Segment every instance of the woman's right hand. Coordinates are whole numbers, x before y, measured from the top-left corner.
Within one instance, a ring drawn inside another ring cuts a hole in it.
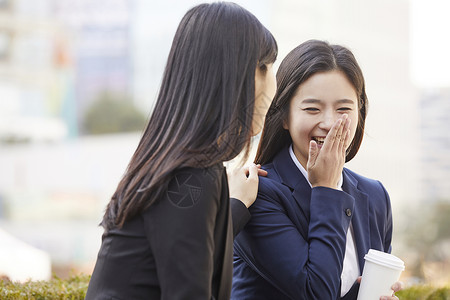
[[[313,187],[322,186],[336,189],[342,172],[345,161],[346,151],[350,143],[350,120],[347,114],[344,114],[341,118],[337,120],[328,133],[326,137],[323,145],[320,150],[315,141],[310,141],[309,154],[307,165],[308,179]]]
[[[258,190],[258,183],[259,181],[258,176],[267,176],[267,171],[261,169],[260,165],[251,164],[251,165],[235,169],[230,172],[227,170],[228,181],[230,198],[234,198],[240,200],[248,208],[253,204],[256,199]]]

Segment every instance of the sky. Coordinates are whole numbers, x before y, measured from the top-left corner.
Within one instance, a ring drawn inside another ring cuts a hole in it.
[[[429,88],[438,87],[450,87],[450,76],[449,72],[450,68],[450,19],[448,15],[450,11],[450,1],[444,0],[410,0],[411,4],[410,12],[411,20],[410,34],[411,36],[411,76],[414,83],[421,87]]]

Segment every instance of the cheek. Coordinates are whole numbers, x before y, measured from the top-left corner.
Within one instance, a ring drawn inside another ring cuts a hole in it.
[[[299,116],[290,116],[290,121],[287,123],[289,128],[285,128],[288,129],[292,138],[297,140],[297,143],[301,141],[305,141],[305,140],[309,142],[309,135],[311,131],[311,129],[307,122],[305,122],[305,118],[303,118]]]
[[[269,95],[272,100],[275,95],[277,87],[276,80],[274,76],[273,78],[268,85],[268,93]]]

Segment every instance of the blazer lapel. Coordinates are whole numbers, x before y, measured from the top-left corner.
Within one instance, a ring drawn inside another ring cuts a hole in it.
[[[273,161],[274,168],[281,179],[281,183],[289,187],[292,193],[292,196],[295,200],[298,206],[301,216],[298,216],[297,220],[301,223],[298,228],[303,236],[306,240],[308,234],[307,230],[310,218],[310,209],[311,187],[306,179],[290,157],[289,147],[286,147],[276,155]]]
[[[283,184],[289,187],[298,206],[301,216],[297,217],[300,224],[298,228],[306,240],[308,233],[305,229],[309,228],[311,188],[306,179],[291,159],[289,152],[289,148],[286,147],[276,155],[273,161],[273,165]],[[354,214],[352,219],[353,229],[355,237],[355,241],[358,254],[359,266],[361,274],[364,264],[364,256],[368,251],[370,247],[369,203],[367,194],[358,189],[358,181],[352,176],[348,170],[344,168],[343,175],[343,190],[355,198],[355,203]]]
[[[343,190],[355,198],[355,203],[354,214],[352,219],[353,229],[355,240],[359,261],[359,266],[361,274],[363,269],[364,263],[364,256],[368,251],[370,247],[369,203],[367,194],[363,192],[358,189],[358,182],[344,167],[343,178]]]

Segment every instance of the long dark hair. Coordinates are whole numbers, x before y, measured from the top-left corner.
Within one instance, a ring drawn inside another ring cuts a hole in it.
[[[289,112],[290,102],[295,93],[296,89],[304,82],[313,75],[319,72],[324,72],[334,70],[338,70],[343,72],[352,84],[356,91],[358,98],[358,108],[359,110],[358,123],[355,136],[347,150],[346,162],[350,161],[357,153],[362,142],[368,106],[368,101],[365,89],[365,83],[363,74],[354,56],[350,50],[340,45],[332,45],[324,41],[310,40],[303,43],[291,51],[282,61],[276,75],[277,81],[277,91],[266,116],[265,122],[254,163],[264,164],[269,163],[281,149],[291,144],[292,140],[288,130],[283,128],[283,121],[287,120]]]
[[[143,135],[123,177],[106,209],[102,224],[105,229],[123,226],[124,222],[130,219],[153,204],[167,189],[168,183],[176,170],[186,167],[208,167],[232,159],[244,149],[248,152],[251,135],[251,128],[255,98],[255,71],[258,66],[264,71],[266,65],[275,61],[277,53],[277,45],[271,33],[248,11],[234,3],[221,2],[199,5],[189,10],[181,21],[175,35],[168,59],[156,104]]]

